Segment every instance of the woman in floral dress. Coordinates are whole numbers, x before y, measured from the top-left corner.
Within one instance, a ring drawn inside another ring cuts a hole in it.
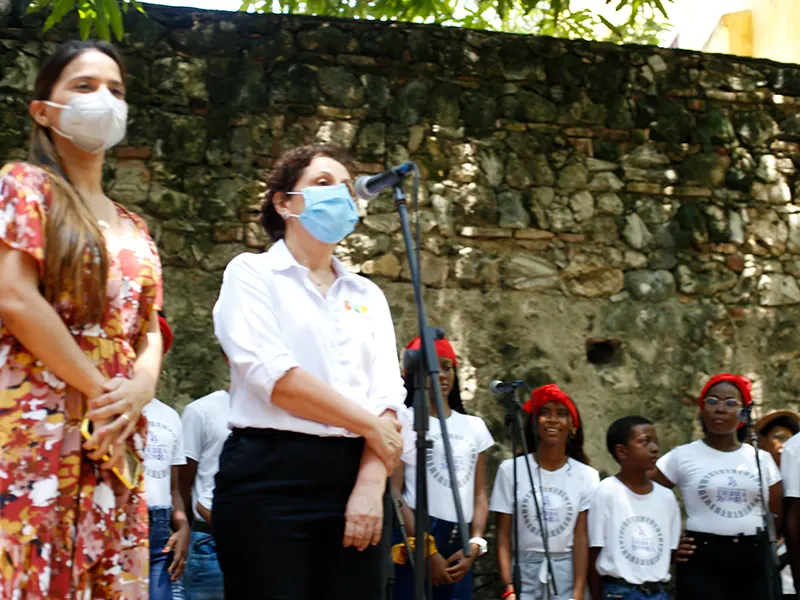
[[[128,448],[141,455],[147,424],[140,410],[153,398],[163,350],[156,313],[161,304],[161,272],[158,254],[142,220],[108,199],[101,190],[104,152],[124,138],[127,107],[124,101],[125,74],[118,55],[109,45],[92,42],[67,42],[41,65],[30,110],[34,123],[29,162],[7,165],[0,173],[0,446],[0,600],[93,599],[146,600],[148,593],[148,515],[141,476],[130,491],[110,469]],[[95,426],[90,441],[81,440],[80,425],[87,414]]]

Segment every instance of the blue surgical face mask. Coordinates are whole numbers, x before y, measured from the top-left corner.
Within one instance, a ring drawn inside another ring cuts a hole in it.
[[[344,184],[330,186],[316,186],[308,187],[299,192],[288,192],[288,194],[302,194],[305,201],[305,210],[299,215],[288,213],[283,218],[296,217],[312,236],[323,243],[332,244],[337,244],[354,231],[355,227],[359,220],[358,213],[349,188]]]

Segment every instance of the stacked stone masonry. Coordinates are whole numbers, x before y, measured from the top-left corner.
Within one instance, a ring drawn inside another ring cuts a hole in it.
[[[484,416],[501,443],[493,452],[493,464],[508,447],[500,408],[485,390],[492,378],[524,378],[532,385],[557,382],[576,398],[586,421],[588,453],[603,470],[613,466],[604,449],[604,430],[615,417],[638,412],[657,420],[664,447],[687,441],[697,426],[691,400],[710,373],[733,369],[753,377],[762,407],[797,406],[800,303],[800,176],[800,69],[790,65],[670,50],[400,24],[203,12],[150,6],[149,18],[130,13],[122,49],[131,73],[129,136],[107,159],[108,194],[146,217],[159,245],[165,269],[166,306],[177,334],[158,393],[177,407],[224,384],[226,373],[213,337],[211,313],[226,262],[241,252],[261,252],[268,243],[256,221],[266,171],[282,151],[307,142],[335,142],[349,149],[362,173],[375,173],[404,160],[416,160],[422,171],[420,226],[423,232],[422,269],[431,320],[453,338],[461,359],[460,374],[468,409]],[[351,269],[373,279],[385,290],[394,313],[399,344],[414,335],[415,315],[397,214],[389,196],[360,206],[364,218],[338,252]],[[29,124],[26,109],[39,59],[69,34],[65,28],[41,34],[41,21],[28,17],[0,29],[0,156],[5,160],[24,158]]]

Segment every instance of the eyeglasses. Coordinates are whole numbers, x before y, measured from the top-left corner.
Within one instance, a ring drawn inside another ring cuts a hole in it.
[[[741,409],[743,405],[738,399],[731,398],[721,401],[717,398],[713,397],[710,397],[705,399],[705,404],[712,407],[716,407],[722,405],[724,409],[731,410],[736,410]]]

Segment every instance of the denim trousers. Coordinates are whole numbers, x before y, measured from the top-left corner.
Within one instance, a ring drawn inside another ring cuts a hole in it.
[[[150,551],[149,596],[150,600],[173,600],[172,583],[168,570],[173,561],[173,552],[164,553],[163,550],[167,543],[171,534],[170,523],[171,507],[167,506],[149,508],[149,541]]]
[[[602,600],[669,600],[669,595],[666,590],[662,589],[661,591],[652,593],[647,593],[635,586],[627,584],[615,583],[604,583],[603,590]]]
[[[429,534],[435,539],[437,550],[446,559],[463,548],[460,541],[459,529],[456,523],[440,519],[432,518]],[[453,584],[441,585],[433,587],[433,600],[472,600],[473,572],[471,568],[463,579]],[[395,565],[395,600],[414,600],[414,580],[412,567],[407,563],[403,565]],[[398,532],[394,535],[393,543],[402,543],[402,535]],[[468,523],[466,529],[471,530]]]
[[[216,544],[210,534],[192,531],[186,569],[183,576],[184,596],[186,600],[224,600],[225,596],[224,589],[223,576],[217,556]]]

